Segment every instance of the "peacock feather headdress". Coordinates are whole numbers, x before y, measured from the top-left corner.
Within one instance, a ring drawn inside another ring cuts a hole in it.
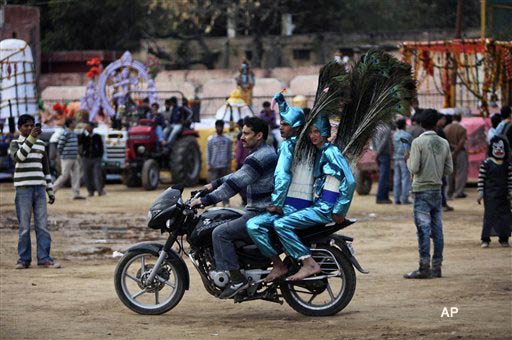
[[[399,61],[389,54],[375,50],[370,50],[361,57],[347,72],[345,65],[332,61],[325,65],[320,71],[318,86],[313,107],[298,141],[295,151],[295,160],[300,162],[306,159],[310,160],[315,150],[309,141],[308,134],[309,127],[316,122],[332,118],[339,119],[339,125],[333,141],[340,149],[350,163],[355,164],[363,152],[368,142],[383,124],[393,121],[396,114],[409,115],[411,102],[416,95],[416,85],[412,78],[410,65]]]

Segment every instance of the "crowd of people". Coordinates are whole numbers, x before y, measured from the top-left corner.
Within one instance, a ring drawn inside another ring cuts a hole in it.
[[[330,134],[330,123],[321,121],[315,122],[308,132],[310,141],[323,155],[315,176],[324,179],[315,202],[302,202],[302,198],[294,197],[292,163],[296,138],[305,120],[303,110],[286,104],[281,92],[273,98],[279,105],[280,124],[277,123],[277,114],[266,101],[259,116],[238,121],[239,130],[233,151],[233,141],[224,134],[225,121],[215,121],[215,133],[208,138],[206,149],[209,194],[191,204],[207,206],[221,202],[227,206],[231,197],[240,193],[247,213],[239,219],[217,227],[213,235],[215,257],[218,270],[230,271],[231,283],[220,297],[231,297],[248,284],[236,261],[234,239],[252,240],[273,263],[273,269],[266,280],[271,281],[286,274],[287,270],[269,240],[269,230],[272,225],[286,252],[304,264],[301,270],[288,278],[297,281],[318,272],[319,267],[296,235],[297,230],[332,221],[342,223],[350,205],[355,185],[351,170],[338,148],[328,142]],[[408,127],[406,117],[397,117],[395,124],[383,125],[374,136],[372,144],[379,170],[379,185],[376,197],[376,204],[393,203],[389,197],[391,160],[394,166],[393,188],[394,204],[413,204],[413,216],[417,231],[419,268],[403,276],[409,279],[440,277],[444,249],[442,211],[453,211],[447,200],[467,197],[464,191],[468,174],[467,132],[460,115],[444,115],[435,110],[416,108]],[[93,131],[95,124],[89,121],[80,135],[75,134],[76,120],[71,118],[66,119],[64,132],[58,142],[62,173],[52,186],[49,174],[48,158],[38,138],[41,132],[31,116],[21,116],[18,122],[20,138],[12,143],[11,150],[15,163],[16,209],[20,225],[17,268],[27,268],[31,263],[29,226],[32,209],[34,214],[38,248],[38,264],[47,267],[61,267],[50,255],[51,238],[46,225],[46,191],[50,205],[55,201],[55,193],[70,179],[74,199],[85,199],[80,194],[80,164],[77,159],[81,156],[86,187],[90,197],[96,192],[99,196],[106,195],[101,179],[102,138]],[[478,203],[484,202],[484,216],[481,240],[482,247],[489,247],[491,235],[498,235],[501,246],[509,247],[511,213],[510,208],[510,196],[512,192],[512,169],[510,161],[509,136],[512,132],[509,107],[503,107],[500,115],[491,116],[492,125],[488,137],[489,147],[488,158],[481,164],[478,185]],[[165,110],[160,113],[158,103],[147,107],[143,115],[161,128],[157,132],[162,148],[172,142],[190,116],[187,106],[179,107],[174,97],[165,101]],[[273,136],[278,152],[266,142],[269,135]],[[231,174],[231,163],[234,156],[237,170]],[[432,255],[430,238],[434,241]]]

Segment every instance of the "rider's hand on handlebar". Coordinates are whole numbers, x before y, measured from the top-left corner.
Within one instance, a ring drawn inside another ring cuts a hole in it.
[[[190,207],[193,208],[197,206],[198,206],[198,207],[202,205],[202,203],[200,199],[198,198],[194,198],[196,199],[192,199],[190,203]]]
[[[335,223],[338,224],[343,224],[345,220],[345,217],[340,215],[333,214],[332,217]]]
[[[211,183],[207,184],[203,187],[203,189],[209,191],[207,192],[211,192],[213,189],[213,187]]]

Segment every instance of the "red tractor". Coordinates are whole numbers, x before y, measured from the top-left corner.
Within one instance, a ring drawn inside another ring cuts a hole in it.
[[[154,121],[150,119],[140,119],[138,126],[131,127],[128,132],[128,139],[126,147],[126,166],[123,173],[123,183],[129,187],[134,187],[142,185],[146,190],[153,190],[157,188],[160,180],[160,169],[167,169],[172,173],[173,182],[182,184],[186,186],[193,186],[198,183],[201,170],[201,152],[197,139],[199,135],[195,130],[185,127],[172,145],[164,147],[160,147],[158,143]]]

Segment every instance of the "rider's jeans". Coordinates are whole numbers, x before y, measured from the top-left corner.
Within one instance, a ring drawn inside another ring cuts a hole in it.
[[[53,260],[50,256],[51,238],[47,225],[47,214],[46,191],[45,186],[21,186],[16,188],[15,203],[17,216],[19,224],[19,235],[18,246],[19,262],[27,265],[31,263],[31,251],[30,224],[32,212],[34,216],[34,223],[37,242],[37,255],[38,265]]]
[[[416,192],[414,194],[414,218],[417,229],[418,246],[420,261],[422,263],[430,263],[430,238],[433,238],[433,260],[441,262],[443,258],[443,250],[444,244],[442,222],[442,201],[441,190],[428,190],[430,191]]]
[[[247,211],[244,215],[239,218],[220,225],[214,229],[212,237],[213,241],[214,255],[217,270],[222,271],[236,270],[239,269],[239,264],[237,258],[235,244],[234,245],[235,240],[242,240],[248,243],[252,242],[246,230],[246,222],[251,218],[257,215],[260,212],[254,211]]]

